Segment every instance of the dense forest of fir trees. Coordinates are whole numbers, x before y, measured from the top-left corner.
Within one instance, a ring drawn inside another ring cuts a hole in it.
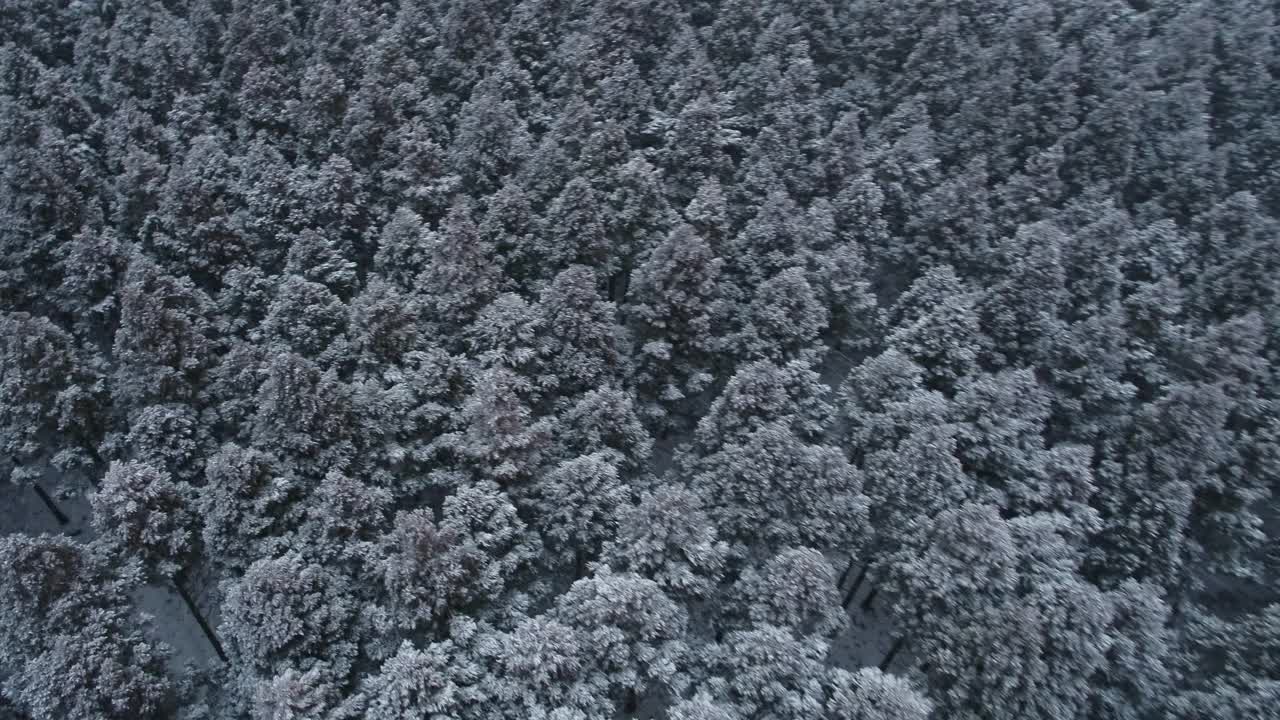
[[[0,3],[0,474],[0,717],[39,720],[669,719],[674,720],[1264,720],[1280,708],[1280,385],[1280,3],[1275,0],[5,0]],[[186,598],[190,615],[145,613],[137,599],[150,588]],[[870,659],[836,651],[873,628],[890,640]],[[203,623],[201,654],[174,649],[175,625]],[[21,531],[17,507],[40,509],[59,532]]]

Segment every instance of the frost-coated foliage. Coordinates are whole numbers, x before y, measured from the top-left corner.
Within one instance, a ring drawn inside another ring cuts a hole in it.
[[[78,543],[52,535],[32,537],[13,535],[0,538],[0,581],[0,660],[7,669],[3,692],[37,717],[81,717],[105,720],[167,717],[173,712],[174,684],[166,668],[167,648],[145,632],[119,582],[113,580],[109,565]]]
[[[306,718],[322,718],[326,720],[338,720],[361,717],[360,697],[344,699],[327,666],[320,663],[303,673],[290,667],[269,680],[260,681],[253,693],[252,717],[267,720],[302,720]]]
[[[929,717],[933,706],[905,679],[870,668],[864,668],[853,674],[839,670],[832,673],[831,684],[825,710],[828,717],[852,720],[923,720]]]
[[[0,392],[6,400],[0,404],[0,449],[14,481],[37,478],[38,469],[26,465],[46,453],[71,468],[84,463],[100,435],[95,418],[101,413],[102,381],[79,354],[72,336],[47,319],[16,311],[0,316]]]
[[[865,532],[867,502],[861,491],[860,475],[837,447],[806,443],[782,422],[768,423],[736,442],[728,443],[698,464],[701,470],[693,479],[693,487],[702,494],[709,513],[727,540],[745,546],[760,544],[772,548],[807,546],[825,549],[857,546],[859,536]]]
[[[812,635],[829,639],[840,632],[848,619],[839,604],[835,572],[820,552],[807,548],[781,551],[756,571],[748,570],[738,581],[734,589],[744,607],[743,617],[750,625],[789,629],[798,636]]]
[[[396,720],[413,717],[481,718],[492,705],[493,682],[485,663],[498,652],[500,639],[490,629],[467,620],[458,620],[450,625],[449,638],[420,651],[407,640],[398,649],[365,684],[362,695],[366,708],[364,717],[381,720]]]
[[[617,570],[632,572],[652,579],[668,594],[677,598],[704,598],[719,584],[727,565],[728,545],[718,538],[715,525],[710,522],[697,494],[679,486],[662,485],[651,493],[646,493],[637,504],[619,511],[617,533],[604,549],[602,558]]]
[[[207,459],[205,466],[205,482],[199,491],[197,506],[202,523],[202,541],[207,552],[230,567],[243,568],[255,560],[254,549],[257,543],[270,536],[282,534],[291,514],[287,510],[295,495],[296,487],[289,479],[276,475],[273,458],[259,451],[228,443]]]
[[[163,0],[0,0],[0,716],[30,718],[602,720],[1270,719],[1280,702],[1278,657],[1280,437],[1280,7],[1262,0],[805,0]]]
[[[558,425],[553,431],[562,456],[568,459],[604,451],[611,451],[620,467],[626,470],[635,471],[642,469],[649,458],[653,443],[650,435],[638,413],[633,394],[614,388],[603,388],[586,392],[571,406],[558,415]]]
[[[166,472],[148,464],[135,462],[117,463],[111,465],[96,491],[90,495],[94,525],[103,544],[120,554],[135,557],[164,575],[171,575],[180,571],[194,549],[197,521],[190,506],[190,490],[172,480]]]
[[[220,630],[235,661],[246,669],[262,672],[277,667],[296,667],[305,670],[323,657],[336,665],[349,663],[353,648],[349,640],[356,610],[343,579],[321,566],[311,563],[295,551],[277,558],[264,558],[251,564],[240,579],[227,585]]]
[[[764,626],[758,628],[730,633],[723,642],[712,647],[708,652],[708,663],[713,675],[704,685],[713,695],[721,697],[745,717],[773,717],[790,720],[819,717],[824,703],[823,674],[823,659],[828,651],[825,643],[815,638],[797,639],[792,633],[778,627]]]
[[[684,639],[687,628],[687,612],[662,592],[656,583],[633,574],[615,574],[605,571],[593,577],[577,581],[557,602],[553,616],[581,634],[590,673],[596,674],[602,687],[608,692],[641,692],[652,689],[679,690],[683,681],[682,662],[686,647]]]
[[[150,464],[165,471],[178,480],[190,482],[201,475],[201,459],[208,456],[207,434],[194,410],[189,404],[151,406],[143,409],[133,421],[125,441],[130,453],[136,460]]]
[[[533,496],[528,502],[531,514],[540,519],[538,524],[548,550],[566,560],[596,556],[604,542],[615,534],[619,507],[629,502],[628,493],[619,476],[616,454],[611,452],[598,452],[560,463],[538,480],[530,492]]]
[[[38,717],[79,717],[105,720],[166,717],[172,706],[173,689],[165,665],[165,650],[138,632],[127,607],[94,610],[78,620],[77,628],[66,634],[59,634],[6,681],[7,692]]]
[[[810,365],[801,361],[793,361],[784,365],[776,365],[767,361],[755,361],[739,368],[710,406],[695,430],[695,437],[701,450],[709,453],[727,441],[743,439],[752,431],[771,422],[786,421],[798,437],[809,439],[819,438],[831,421],[832,406],[824,399],[828,391]]]
[[[588,639],[584,634],[552,617],[544,615],[525,619],[512,631],[498,638],[501,647],[494,668],[498,681],[495,685],[496,698],[502,717],[507,718],[547,716],[557,708],[571,708],[583,712],[597,712],[608,704],[606,678],[597,673],[586,672],[584,644]]]
[[[473,544],[467,536],[448,526],[437,525],[426,512],[417,510],[398,512],[393,529],[387,534],[382,561],[382,579],[385,585],[386,600],[398,623],[407,630],[437,627],[447,623],[456,608],[464,608],[486,596],[501,591],[502,578],[498,564]]]

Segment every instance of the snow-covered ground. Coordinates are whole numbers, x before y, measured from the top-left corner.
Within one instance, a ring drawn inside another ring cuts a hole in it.
[[[60,525],[30,485],[4,482],[0,484],[0,535],[15,533],[30,535],[65,532],[74,536],[81,536],[90,532],[88,503],[82,498],[63,499],[53,498],[56,505],[69,519],[67,526]],[[52,486],[44,484],[45,489],[52,495]]]
[[[169,665],[177,674],[188,660],[199,665],[219,662],[215,652],[178,594],[169,586],[148,585],[134,590],[132,595],[136,609],[151,618],[151,631],[156,639],[168,645],[173,650]],[[45,533],[64,533],[84,542],[92,540],[93,529],[90,523],[90,506],[83,496],[53,499],[59,510],[68,517],[67,525],[61,525],[29,484],[2,482],[0,486],[0,535],[15,533],[34,535]],[[217,618],[208,616],[216,607],[197,576],[191,590],[210,623],[216,628]],[[53,495],[54,483],[46,481],[41,484]]]
[[[833,665],[848,670],[878,666],[891,647],[894,637],[894,631],[885,614],[883,605],[873,605],[872,611],[863,611],[860,604],[873,587],[870,582],[864,582],[850,606],[849,612],[850,622],[845,632],[832,643],[827,660]],[[817,368],[823,383],[832,389],[827,401],[834,403],[839,403],[838,393],[844,380],[852,369],[862,360],[860,356],[833,348],[826,356],[822,365]],[[838,571],[843,569],[845,558],[832,558],[832,562]],[[891,670],[906,663],[904,654],[900,654]],[[841,593],[848,588],[846,583]]]
[[[822,363],[816,368],[822,382],[831,388],[832,394],[828,397],[828,401],[835,401],[841,385],[852,369],[861,361],[861,357],[834,348],[829,350]]]
[[[185,664],[189,661],[198,665],[215,665],[220,662],[212,646],[176,591],[170,586],[147,585],[135,590],[132,594],[136,608],[152,618],[152,627],[156,637],[162,640],[173,650],[169,660],[170,670],[176,675],[180,675]]]
[[[850,671],[865,667],[876,667],[888,653],[895,637],[892,625],[884,614],[884,605],[873,605],[872,611],[862,611],[861,602],[872,589],[871,582],[864,582],[850,606],[849,613],[850,622],[844,633],[837,637],[830,647],[828,658],[830,664]],[[905,658],[900,654],[890,670],[900,666]]]

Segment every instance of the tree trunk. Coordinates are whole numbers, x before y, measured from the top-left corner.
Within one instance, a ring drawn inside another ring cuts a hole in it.
[[[843,587],[854,567],[856,562],[855,557],[851,555],[845,568],[837,584],[837,588]]]
[[[195,619],[220,660],[224,663],[228,663],[228,659],[221,644],[216,635],[202,614],[182,582],[179,574],[171,578],[171,583],[182,599],[190,613]]]
[[[620,308],[624,303],[629,289],[630,279],[633,263],[629,258],[624,260],[623,267],[609,278],[608,285],[608,293],[611,300]]]
[[[872,588],[862,602],[861,607],[863,611],[872,611],[874,601],[878,592],[878,588]]]
[[[43,488],[33,482],[31,486],[40,499],[59,524],[64,526],[69,523],[69,518],[58,508],[53,500]]]
[[[862,568],[846,596],[843,603],[843,607],[847,610],[849,607],[858,590],[859,590],[867,575],[869,563],[862,566]]]
[[[842,609],[848,610],[856,594],[856,583],[855,586],[850,588],[847,592],[842,602]]]
[[[869,570],[870,562],[864,564],[858,576],[855,581],[852,589],[855,593],[859,589],[866,578]]]
[[[635,713],[638,708],[638,694],[635,688],[629,688],[626,693],[626,696],[624,702],[624,713],[630,715]]]
[[[905,644],[905,637],[899,637],[894,640],[888,652],[884,658],[880,663],[878,667],[881,672],[887,672],[893,661],[899,653]]]

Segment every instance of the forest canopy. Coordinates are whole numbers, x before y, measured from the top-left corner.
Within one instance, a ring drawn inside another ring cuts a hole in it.
[[[587,720],[617,718],[688,720],[1266,720],[1280,700],[1280,54],[1280,4],[1266,0],[597,0],[5,0],[0,3],[0,475],[0,718],[20,720]]]

